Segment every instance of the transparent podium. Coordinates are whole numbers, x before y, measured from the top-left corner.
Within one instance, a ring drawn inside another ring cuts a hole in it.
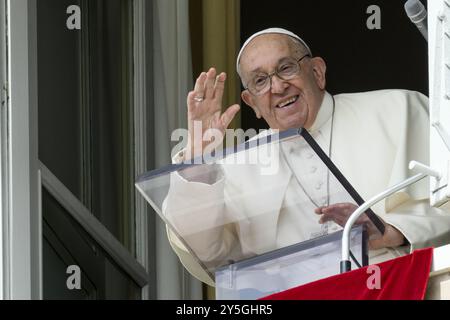
[[[299,129],[257,137],[234,148],[212,153],[182,162],[183,154],[176,155],[177,163],[142,175],[137,179],[136,187],[167,226],[167,234],[173,248],[186,268],[198,278],[208,283],[214,282],[218,299],[256,299],[339,273],[341,234],[345,220],[341,210],[353,210],[364,201],[340,172],[321,148],[319,142],[327,150],[327,140],[320,136],[314,137],[305,130]],[[367,264],[367,242],[369,238],[381,236],[384,231],[382,221],[369,209],[356,228],[352,229],[351,240],[352,269]],[[324,208],[330,218],[320,222]],[[369,229],[378,231],[367,234]]]

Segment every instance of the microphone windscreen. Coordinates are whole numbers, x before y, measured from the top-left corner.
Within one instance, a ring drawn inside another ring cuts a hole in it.
[[[417,22],[423,20],[426,16],[426,11],[424,5],[418,0],[409,0],[405,3],[404,7],[407,14],[409,18],[415,22]]]

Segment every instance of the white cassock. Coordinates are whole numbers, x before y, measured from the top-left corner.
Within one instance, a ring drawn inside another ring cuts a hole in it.
[[[237,245],[242,253],[259,254],[308,239],[321,232],[323,228],[318,222],[319,217],[313,213],[315,205],[326,205],[328,196],[331,203],[343,202],[327,193],[328,187],[333,191],[334,185],[328,186],[327,170],[319,167],[316,161],[307,162],[313,157],[303,146],[285,146],[286,159],[281,161],[277,176],[261,175],[255,166],[224,166],[212,184],[191,182],[176,174],[171,175],[170,191],[165,201],[164,214],[170,216],[171,212],[180,212],[189,208],[195,208],[195,219],[191,219],[189,226],[178,223],[177,228],[189,228],[201,225],[210,230],[197,239],[191,239],[202,260],[213,260],[228,255]],[[332,96],[326,92],[314,126],[308,131],[327,154],[332,140],[331,159],[360,195],[366,200],[413,175],[408,169],[409,161],[414,160],[429,164],[429,136],[428,99],[421,93],[403,90],[383,90],[363,93],[335,95],[335,109]],[[426,179],[390,197],[372,208],[375,213],[402,233],[411,245],[406,248],[385,249],[370,253],[370,263],[377,263],[403,254],[407,250],[450,243],[450,214],[438,209],[429,207],[428,194],[428,180]],[[206,283],[213,284],[206,274],[171,231],[167,233],[172,246],[183,264],[194,276]],[[306,188],[301,188],[295,175],[308,176]],[[228,218],[235,223],[226,230],[209,227],[223,225]],[[309,200],[310,209],[305,210],[308,196],[316,199],[314,206]],[[337,230],[339,226],[331,224],[329,232]],[[265,213],[256,216],[247,210]],[[312,194],[305,194],[304,189],[311,190]]]

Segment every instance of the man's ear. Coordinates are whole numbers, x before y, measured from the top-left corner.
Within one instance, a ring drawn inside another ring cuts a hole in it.
[[[260,119],[261,119],[261,114],[259,111],[259,110],[254,101],[254,97],[246,90],[245,90],[241,93],[241,97],[244,102],[249,106],[252,108],[255,113],[257,118]]]
[[[324,60],[319,57],[315,57],[311,60],[312,64],[312,68],[314,76],[315,79],[317,84],[321,90],[324,90],[326,86],[326,64]]]

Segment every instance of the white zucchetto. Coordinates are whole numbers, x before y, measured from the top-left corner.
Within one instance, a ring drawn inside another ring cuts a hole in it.
[[[295,34],[285,29],[279,28],[269,28],[264,30],[263,30],[256,33],[249,37],[245,42],[239,52],[236,62],[236,70],[239,71],[239,64],[241,57],[242,54],[247,45],[255,38],[261,35],[266,34],[284,34],[296,39],[302,43],[308,51],[308,52],[312,57],[312,53],[309,47],[305,42],[305,41]]]

